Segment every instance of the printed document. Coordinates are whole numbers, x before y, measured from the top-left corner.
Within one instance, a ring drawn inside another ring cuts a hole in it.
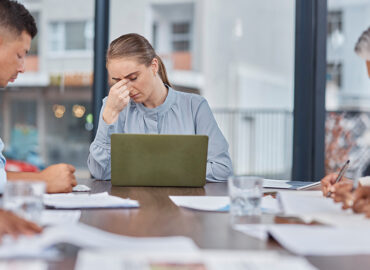
[[[89,194],[80,194],[76,193],[60,194],[44,194],[43,200],[45,206],[53,208],[62,209],[74,209],[97,208],[132,208],[139,207],[139,203],[137,201],[128,199],[123,199],[119,197],[109,195],[106,191],[105,193]]]

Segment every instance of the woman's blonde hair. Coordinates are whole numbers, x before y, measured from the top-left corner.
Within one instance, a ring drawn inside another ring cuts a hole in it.
[[[136,58],[139,63],[143,64],[147,67],[151,65],[153,59],[156,58],[159,64],[159,68],[158,73],[164,84],[171,86],[168,79],[166,69],[160,57],[156,53],[151,45],[146,38],[138,34],[131,33],[129,34],[123,35],[111,42],[109,48],[107,52],[107,62],[112,59],[131,57]]]

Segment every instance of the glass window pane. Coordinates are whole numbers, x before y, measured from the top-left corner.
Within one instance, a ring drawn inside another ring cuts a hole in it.
[[[176,1],[143,1],[111,0],[110,40],[112,40],[123,34],[135,32],[145,36],[155,47],[157,53],[163,60],[168,72],[169,79],[177,90],[198,93],[207,99],[222,131],[229,142],[235,173],[256,174],[276,178],[290,178],[292,162],[292,127],[294,64],[295,24],[295,0],[267,0],[263,1],[247,0],[233,0],[229,1],[217,0],[207,1],[199,0],[183,3]]]
[[[68,22],[65,24],[66,34],[66,50],[82,50],[86,49],[85,36],[85,22]]]
[[[38,35],[33,44],[37,43],[40,47],[32,50],[38,52],[26,58],[26,72],[19,75],[17,80],[5,89],[0,91],[0,116],[0,137],[4,140],[7,158],[23,161],[35,165],[40,169],[46,166],[60,162],[72,164],[77,168],[77,176],[88,178],[89,174],[86,163],[90,144],[92,127],[91,114],[92,79],[93,75],[93,53],[72,53],[76,50],[91,50],[94,36],[93,28],[95,1],[91,0],[49,0],[47,1],[36,1],[37,5],[31,1],[24,2],[27,8],[32,8],[32,14],[35,14],[38,25]]]
[[[367,1],[335,0],[328,0],[328,9],[327,58],[326,108],[327,112],[326,127],[326,156],[325,165],[326,173],[338,171],[341,166],[345,163],[348,158],[352,161],[347,172],[347,176],[353,176],[358,172],[364,175],[370,175],[370,169],[370,145],[369,134],[370,126],[370,115],[369,111],[370,105],[370,81],[366,61],[370,59],[365,56],[370,54],[370,38],[364,43],[368,43],[368,47],[364,46],[362,53],[355,53],[355,47],[360,37],[370,26],[370,3]]]

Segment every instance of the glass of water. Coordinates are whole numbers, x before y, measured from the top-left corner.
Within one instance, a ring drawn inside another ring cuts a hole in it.
[[[229,177],[228,181],[228,185],[230,201],[230,210],[231,222],[233,226],[236,226],[244,222],[245,222],[245,217],[259,217],[261,214],[261,202],[263,194],[263,178],[255,176],[238,175],[240,176],[233,176]]]
[[[15,181],[6,183],[3,198],[3,207],[7,210],[11,211],[16,214],[24,218],[37,223],[40,221],[43,208],[43,196],[46,187],[44,182]]]

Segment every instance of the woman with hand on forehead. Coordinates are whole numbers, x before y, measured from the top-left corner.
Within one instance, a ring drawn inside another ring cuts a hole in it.
[[[183,134],[187,135],[194,134],[207,135],[209,138],[206,179],[210,181],[225,181],[232,173],[232,165],[228,150],[228,145],[215,120],[207,101],[199,95],[179,92],[172,89],[167,76],[165,67],[148,41],[143,37],[137,34],[127,34],[118,38],[111,43],[107,53],[107,66],[111,88],[108,96],[103,101],[96,137],[90,147],[90,153],[88,159],[88,166],[91,173],[97,179],[107,180],[111,178],[110,151],[110,134],[115,133],[158,134]]]

